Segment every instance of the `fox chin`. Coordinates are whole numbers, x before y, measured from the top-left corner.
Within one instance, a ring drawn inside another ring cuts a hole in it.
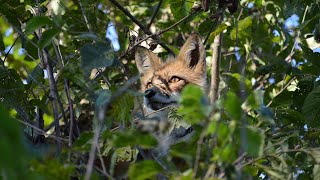
[[[140,74],[141,86],[140,91],[144,92],[143,103],[143,114],[149,119],[153,119],[153,124],[143,119],[138,120],[136,124],[143,129],[148,129],[148,126],[156,125],[161,127],[161,124],[167,124],[170,107],[177,107],[181,91],[186,85],[191,84],[196,85],[205,90],[207,85],[206,82],[206,72],[205,49],[198,34],[194,33],[186,40],[177,57],[173,58],[174,57],[168,58],[164,63],[158,56],[148,49],[141,47],[137,47],[135,55],[135,59],[138,70]],[[191,136],[193,130],[191,126],[187,127],[175,127],[168,133],[164,135],[157,133],[156,137],[159,143],[158,148],[161,155],[163,150],[163,152],[167,151],[170,145],[177,143]]]

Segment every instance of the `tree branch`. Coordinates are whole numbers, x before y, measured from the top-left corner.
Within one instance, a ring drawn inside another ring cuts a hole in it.
[[[156,9],[152,17],[151,18],[151,19],[147,27],[147,29],[150,29],[150,27],[152,24],[156,16],[157,15],[160,8],[162,4],[163,0],[160,0],[157,7],[156,8]]]
[[[218,94],[220,78],[219,69],[221,57],[221,50],[222,32],[215,37],[213,47],[212,65],[211,74],[211,83],[209,96],[210,98],[210,102],[213,104],[218,98]]]
[[[132,50],[141,43],[145,41],[150,38],[156,37],[172,29],[177,26],[181,23],[183,22],[191,16],[195,14],[200,9],[197,9],[191,13],[187,16],[184,17],[177,22],[165,29],[157,32],[153,34],[149,35],[148,35],[144,38],[138,41],[133,45],[128,48],[125,53],[124,53],[118,58],[121,59],[124,57],[125,57],[126,53],[130,52]]]
[[[148,35],[152,35],[152,32],[148,29],[139,21],[127,10],[116,1],[114,0],[108,0],[113,4],[127,16],[136,24],[140,27],[143,32]],[[158,38],[160,37],[154,36],[150,36],[159,43],[169,54],[173,54],[174,56],[174,52],[164,43]]]
[[[20,37],[21,36],[20,33],[18,37],[17,37],[8,51],[5,55],[3,62],[5,62],[7,58],[7,57],[15,44]]]
[[[85,12],[83,6],[81,2],[81,0],[78,0],[78,2],[80,6],[83,18],[84,18],[85,22],[90,33],[92,32],[91,28],[86,15],[85,16]]]
[[[59,120],[58,107],[57,102],[58,104],[57,96],[58,92],[57,91],[55,80],[54,81],[53,69],[50,63],[49,62],[48,54],[45,51],[38,48],[38,54],[39,58],[42,63],[44,67],[47,71],[50,89],[50,93],[49,98],[51,100],[53,108],[54,120],[55,124],[55,128],[56,136],[59,137],[60,137],[60,127]],[[60,141],[57,140],[57,145],[56,154],[59,155],[61,150],[61,145]],[[36,1],[38,8],[38,13],[37,13],[40,17],[41,13],[41,10],[39,2],[39,0],[36,0]],[[40,40],[42,34],[42,30],[40,27],[38,30],[38,36]]]

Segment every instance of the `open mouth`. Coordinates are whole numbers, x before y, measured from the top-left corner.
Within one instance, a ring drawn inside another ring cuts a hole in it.
[[[168,106],[176,104],[176,102],[171,102],[167,103],[161,102],[151,102],[149,103],[150,107],[154,110],[158,110]]]

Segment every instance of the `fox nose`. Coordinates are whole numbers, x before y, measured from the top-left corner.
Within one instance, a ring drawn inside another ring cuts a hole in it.
[[[146,93],[144,93],[146,98],[150,98],[153,97],[156,93],[153,89],[149,89],[144,92]]]

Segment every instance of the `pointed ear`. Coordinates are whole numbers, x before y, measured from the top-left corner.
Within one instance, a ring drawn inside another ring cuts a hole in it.
[[[193,68],[201,66],[202,67],[204,66],[205,68],[205,49],[202,43],[201,39],[198,34],[195,33],[190,36],[182,47],[179,54],[177,59],[184,62],[188,67]]]
[[[140,73],[140,74],[144,74],[146,72],[150,70],[153,70],[159,67],[161,64],[162,63],[160,58],[155,54],[151,51],[143,47],[137,47],[135,54],[135,59],[137,67]]]

